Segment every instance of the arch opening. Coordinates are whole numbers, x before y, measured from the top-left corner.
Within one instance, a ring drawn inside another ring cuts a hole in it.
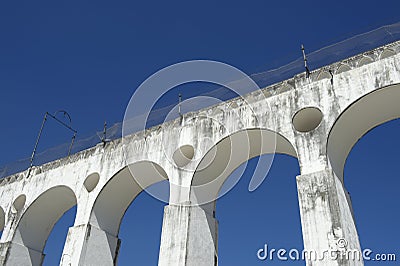
[[[119,226],[125,211],[138,195],[146,188],[154,184],[167,179],[167,175],[163,169],[156,163],[148,161],[140,161],[125,167],[114,175],[101,190],[96,200],[91,213],[90,219],[90,223],[97,226],[101,229],[114,236],[118,236]],[[139,185],[137,179],[141,181]]]
[[[118,253],[118,265],[157,265],[158,261],[159,252],[164,210],[166,203],[155,198],[145,191],[141,191],[137,196],[131,204],[130,204],[123,217],[120,225],[119,236],[121,243]],[[146,190],[163,190],[167,195],[169,192],[169,180],[164,180],[149,186]],[[135,264],[131,262],[135,260]]]
[[[287,139],[278,133],[265,129],[248,129],[236,132],[218,142],[203,158],[199,164],[193,177],[191,191],[191,202],[200,206],[208,216],[217,218],[220,223],[217,229],[208,217],[208,228],[203,228],[205,232],[210,232],[213,237],[214,244],[218,251],[218,264],[225,265],[238,264],[252,264],[260,262],[254,254],[268,241],[282,241],[286,246],[297,247],[302,250],[303,245],[301,233],[299,207],[297,200],[297,192],[295,176],[299,174],[299,166],[295,149]],[[280,199],[273,207],[267,209],[270,193]],[[285,178],[263,178],[268,174],[277,175],[276,169],[282,170],[283,175],[290,175]],[[260,182],[258,188],[251,191],[251,184],[257,177]],[[278,218],[269,217],[271,212],[284,219],[290,221],[285,224]],[[276,233],[280,231],[290,232],[290,237],[283,237]],[[271,163],[273,159],[275,167],[264,166],[263,162]],[[281,192],[280,181],[282,186],[286,187],[288,182],[290,187]],[[278,154],[278,164],[275,163],[275,154]],[[241,239],[241,245],[237,245],[237,239]],[[270,226],[266,227],[267,219]],[[271,180],[277,184],[271,185]],[[274,236],[269,235],[274,231]],[[216,234],[214,230],[219,230]],[[242,245],[243,241],[247,244]]]
[[[216,207],[216,217],[219,223],[218,230],[218,265],[258,265],[261,261],[257,256],[257,251],[268,245],[267,253],[272,249],[286,248],[304,250],[301,230],[300,211],[297,196],[296,176],[300,174],[300,169],[297,158],[279,153],[275,155],[273,164],[266,179],[256,191],[249,192],[247,187],[249,180],[257,166],[257,161],[271,154],[265,154],[251,159],[237,168],[228,178],[226,182],[237,179],[236,175],[241,175],[240,180],[230,192],[217,200]],[[291,265],[304,265],[304,261],[291,261]],[[237,243],[240,238],[240,244]]]
[[[226,188],[226,191],[221,192],[221,188],[227,179],[235,169],[252,158],[265,154],[284,154],[298,158],[294,146],[283,136],[271,130],[258,129],[247,129],[236,132],[222,139],[207,152],[198,165],[192,180],[190,195],[192,204],[197,204],[202,206],[207,212],[212,213],[215,211],[215,201],[219,195],[224,194],[231,188]],[[261,184],[271,165],[273,157],[262,157],[263,161],[259,163],[253,178],[250,181],[249,189],[253,190]]]
[[[59,265],[62,260],[64,262],[69,259],[68,254],[63,256],[64,247],[68,233],[69,229],[74,225],[74,221],[76,216],[77,208],[77,204],[64,213],[55,224],[48,237],[44,248],[44,252],[45,256],[42,266],[47,266]]]
[[[353,209],[361,246],[362,249],[378,250],[383,253],[397,253],[399,249],[398,246],[398,237],[400,233],[398,225],[400,221],[400,217],[397,211],[400,198],[398,191],[399,184],[398,173],[398,167],[400,143],[398,136],[400,129],[400,119],[389,121],[374,128],[367,133],[352,147],[345,165],[344,174],[344,183],[349,192]],[[395,261],[387,261],[387,265],[397,265]],[[372,265],[372,261],[365,261],[365,265]]]
[[[400,98],[400,84],[394,84],[373,91],[353,102],[337,119],[331,129],[328,137],[327,146],[327,152],[330,164],[334,172],[343,182],[344,168],[346,160],[350,151],[359,139],[369,131],[379,125],[394,119],[400,118],[400,105],[397,103]]]
[[[12,242],[23,246],[27,248],[27,250],[19,251],[17,249],[11,248],[8,260],[8,263],[13,264],[14,262],[27,263],[34,265],[41,265],[43,260],[43,251],[51,231],[56,223],[64,213],[77,204],[76,196],[70,188],[66,186],[57,186],[47,190],[41,194],[30,204],[22,215],[15,232]]]
[[[166,172],[156,163],[149,161],[139,161],[123,168],[110,178],[106,184],[101,190],[96,199],[90,215],[91,235],[88,239],[87,246],[82,263],[85,264],[92,261],[97,261],[101,258],[102,263],[111,264],[115,264],[118,258],[119,250],[120,246],[122,246],[119,234],[122,220],[129,207],[140,193],[145,190],[151,194],[152,185],[165,182],[169,184]],[[168,196],[169,190],[169,185],[168,189],[165,196]]]

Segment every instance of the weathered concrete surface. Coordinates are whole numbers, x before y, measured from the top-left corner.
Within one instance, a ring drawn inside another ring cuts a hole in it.
[[[163,223],[161,244],[159,258],[159,265],[167,266],[172,265],[217,265],[217,223],[216,219],[201,208],[196,206],[177,206],[169,205],[165,207]]]
[[[66,242],[71,243],[70,245],[66,246],[63,252],[63,256],[60,265],[73,265],[72,257],[68,254],[72,254],[79,258],[77,259],[78,263],[77,265],[91,265],[95,266],[102,265],[117,265],[118,253],[121,241],[117,237],[106,232],[95,226],[88,224],[90,225],[82,225],[70,228],[68,233]],[[83,236],[83,240],[79,238]]]
[[[41,265],[45,256],[42,253],[35,250],[30,249],[20,244],[7,242],[9,243],[3,243],[2,246],[2,252],[8,252],[5,255],[4,259],[2,258],[1,262],[5,265]]]
[[[168,179],[171,185],[169,204],[165,209],[159,265],[215,265],[217,256],[217,223],[214,218],[215,206],[214,198],[224,181],[235,168],[252,157],[276,151],[297,157],[300,165],[301,174],[298,178],[299,198],[305,249],[323,250],[340,238],[345,238],[351,247],[360,247],[351,211],[350,203],[343,186],[343,169],[348,153],[359,138],[373,127],[400,116],[400,107],[397,101],[400,96],[400,44],[397,42],[314,71],[309,79],[302,74],[250,94],[184,116],[182,121],[178,119],[103,145],[99,145],[71,156],[34,168],[29,177],[27,171],[2,179],[0,185],[0,223],[4,221],[4,228],[0,243],[0,261],[7,265],[40,265],[44,245],[53,226],[63,213],[76,204],[77,212],[74,225],[70,230],[64,248],[61,265],[86,265],[100,261],[112,264],[117,260],[119,224],[128,206],[144,188],[159,181]],[[183,169],[173,162],[173,153],[185,144],[193,147],[194,159],[188,162]],[[298,132],[291,122],[295,114],[302,114],[297,126],[307,128],[314,124],[316,117],[300,110],[310,107],[322,113],[321,121],[308,131]],[[311,265],[362,265],[362,262],[336,261],[315,262]],[[209,202],[206,206],[195,207],[200,203]],[[334,74],[331,81],[328,69]],[[204,190],[203,184],[212,184]]]
[[[319,254],[324,254],[325,251],[339,251],[338,242],[344,239],[346,242],[345,248],[348,250],[361,250],[358,239],[356,228],[353,219],[351,211],[347,202],[344,189],[339,179],[329,169],[300,176],[297,177],[298,192],[303,233],[304,249],[310,251],[315,251]],[[320,264],[327,265],[360,265],[360,262],[352,259],[348,259],[344,256],[335,260],[331,260],[331,254],[325,254],[324,259],[316,262],[311,257],[307,261],[308,265]]]

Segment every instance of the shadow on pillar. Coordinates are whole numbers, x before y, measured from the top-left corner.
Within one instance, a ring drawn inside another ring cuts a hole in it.
[[[17,243],[8,242],[6,243],[0,243],[0,265],[8,265],[12,266],[17,265],[27,265],[38,266],[42,265],[45,255],[38,251],[31,249],[27,248],[27,247]]]
[[[159,260],[159,266],[180,265],[217,265],[217,253],[218,223],[214,216],[208,213],[200,207],[196,206],[187,206],[169,205],[165,206],[164,213]]]
[[[117,237],[110,234],[102,230],[95,226],[91,225],[87,225],[83,227],[86,231],[85,238],[82,255],[79,261],[79,265],[95,266],[104,265],[117,265],[118,253],[121,241]],[[66,261],[62,261],[63,265],[68,265]],[[75,229],[71,228],[71,233]]]

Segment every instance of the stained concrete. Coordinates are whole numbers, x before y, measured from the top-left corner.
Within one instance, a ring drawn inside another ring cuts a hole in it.
[[[351,248],[360,248],[350,202],[343,184],[343,169],[348,153],[359,138],[375,126],[400,116],[399,94],[400,90],[400,43],[396,42],[313,71],[309,78],[302,74],[247,95],[243,98],[236,98],[196,112],[185,114],[183,119],[174,120],[135,134],[103,144],[56,161],[33,168],[30,175],[25,171],[0,180],[0,222],[5,224],[0,243],[0,262],[4,265],[40,265],[45,242],[53,226],[60,216],[72,206],[78,204],[74,226],[70,228],[64,248],[61,265],[86,265],[104,263],[111,265],[117,262],[119,244],[118,235],[120,222],[128,206],[144,188],[154,183],[168,179],[171,185],[169,204],[165,209],[159,260],[159,265],[217,265],[218,251],[217,244],[218,224],[215,218],[215,197],[224,181],[237,166],[252,157],[271,152],[285,153],[298,158],[301,174],[297,179],[304,245],[305,249],[321,251],[332,246],[341,238],[345,238]],[[296,119],[296,127],[306,129],[297,131],[291,122],[295,114],[308,107],[320,110],[322,117],[320,123],[315,122],[313,116],[303,115],[300,120]],[[193,149],[193,159],[174,164],[174,152],[189,144]],[[308,265],[362,265],[362,262],[336,260],[315,262],[308,261]],[[333,81],[327,73],[329,69],[333,71]]]

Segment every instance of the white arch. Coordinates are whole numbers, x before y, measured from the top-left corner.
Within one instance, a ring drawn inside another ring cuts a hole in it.
[[[191,202],[197,204],[211,203],[212,207],[209,211],[215,211],[215,201],[223,184],[233,171],[245,162],[252,158],[265,154],[271,154],[275,153],[286,154],[297,158],[296,150],[289,140],[278,133],[270,130],[258,128],[241,130],[230,135],[222,139],[217,143],[208,151],[199,164],[193,176],[191,187]]]
[[[113,175],[102,188],[96,198],[90,213],[90,220],[87,233],[85,237],[86,247],[80,256],[79,264],[85,265],[95,262],[98,264],[116,264],[120,241],[118,237],[121,221],[127,209],[137,196],[145,189],[155,183],[168,179],[167,175],[164,170],[157,164],[151,161],[139,161],[124,167]]]
[[[328,71],[322,70],[318,75],[317,79],[316,79],[317,81],[325,79],[331,79],[332,77],[332,76]]]
[[[392,56],[396,54],[392,49],[388,48],[386,49],[384,49],[380,55],[379,59],[384,59]]]
[[[15,232],[12,242],[26,247],[31,251],[42,253],[49,235],[57,221],[61,218],[64,213],[77,204],[77,200],[75,194],[72,189],[66,186],[60,185],[51,188],[45,191],[30,204],[22,215]],[[38,258],[38,254],[34,254],[34,252],[29,252],[29,258],[27,260],[31,261],[32,265],[40,265],[42,258]],[[11,252],[8,261],[17,261],[21,258],[13,258],[13,256],[21,256],[21,254],[17,252]]]
[[[158,182],[168,179],[167,175],[163,169],[156,163],[149,161],[140,161],[125,167],[117,172],[107,183],[102,189],[97,197],[91,212],[90,223],[97,226],[101,229],[114,236],[118,236],[119,229],[123,216],[130,205],[139,194],[146,188]],[[141,185],[135,180],[142,180]],[[132,176],[136,176],[139,178],[136,179]]]
[[[346,64],[340,64],[336,71],[336,74],[338,74],[351,70],[351,67]]]
[[[343,176],[344,166],[349,153],[357,141],[370,130],[379,125],[389,121],[400,117],[400,106],[399,102],[400,96],[400,84],[394,84],[373,91],[363,96],[351,104],[348,108],[344,110],[336,120],[331,129],[328,137],[327,146],[327,152],[330,165],[337,176],[343,181]]]
[[[368,64],[373,62],[373,59],[371,57],[367,56],[362,56],[362,58],[358,61],[358,65],[356,66],[360,67]]]

